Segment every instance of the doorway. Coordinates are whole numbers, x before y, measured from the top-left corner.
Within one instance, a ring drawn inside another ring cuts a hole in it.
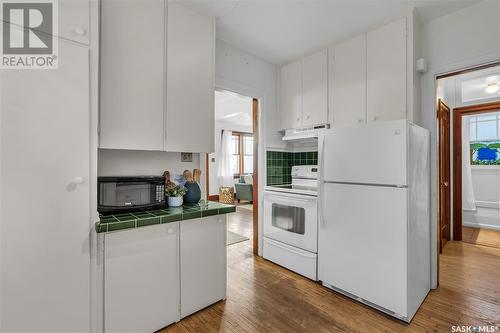
[[[484,229],[497,231],[500,246],[500,220],[484,223],[485,219],[492,217],[479,214],[485,211],[483,207],[497,209],[494,213],[498,216],[500,194],[500,66],[499,63],[437,77],[437,115],[438,145],[437,149],[438,161],[438,204],[437,217],[439,253],[442,253],[448,240],[463,241],[470,241],[473,235]],[[484,180],[486,174],[498,173],[496,191],[494,182]]]
[[[454,214],[454,228],[455,240],[464,240],[464,229],[466,232],[466,241],[481,245],[488,245],[489,242],[495,247],[500,247],[499,238],[500,240],[500,231],[482,232],[487,235],[484,241],[478,241],[478,236],[482,228],[480,223],[473,228],[469,227],[464,227],[464,212],[463,208],[464,204],[464,196],[463,155],[463,148],[464,143],[462,130],[464,118],[468,118],[468,124],[469,128],[475,126],[476,132],[474,140],[470,140],[469,135],[467,135],[467,140],[470,147],[464,147],[470,151],[470,161],[467,162],[478,166],[491,167],[490,171],[500,167],[500,162],[498,165],[498,151],[500,147],[499,124],[500,106],[500,102],[496,102],[460,107],[453,110],[453,129],[454,133],[453,152],[454,160],[453,177],[456,189],[453,196]],[[495,132],[491,137],[492,141],[487,138],[483,138],[481,134],[484,124],[490,123],[494,124]],[[482,200],[474,200],[474,210],[478,213],[483,204]],[[495,177],[493,185],[497,183],[500,184],[500,174]],[[490,226],[495,227],[497,223],[493,222]],[[476,121],[470,122],[470,117]],[[490,155],[484,158],[480,155]],[[500,207],[494,207],[498,211]]]
[[[243,243],[251,246],[254,254],[258,254],[258,185],[259,145],[259,99],[247,96],[227,90],[217,89],[215,93],[215,139],[216,145],[214,153],[206,154],[205,167],[207,175],[206,180],[206,199],[212,201],[219,201],[219,191],[221,187],[228,188],[234,193],[232,202],[236,207],[236,213],[228,215],[228,245]]]

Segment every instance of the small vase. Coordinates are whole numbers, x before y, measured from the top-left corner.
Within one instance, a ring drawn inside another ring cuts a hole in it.
[[[170,196],[169,198],[168,196],[168,206],[171,207],[178,207],[182,206],[183,202],[183,197],[181,196],[174,197]]]
[[[187,193],[184,196],[184,203],[187,204],[196,204],[200,201],[201,197],[201,191],[199,186],[198,183],[194,182],[186,182],[183,186],[187,189]]]

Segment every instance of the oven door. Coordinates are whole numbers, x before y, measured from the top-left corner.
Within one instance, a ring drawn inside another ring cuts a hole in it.
[[[264,223],[263,236],[301,249],[317,253],[317,197],[302,195],[264,191]]]

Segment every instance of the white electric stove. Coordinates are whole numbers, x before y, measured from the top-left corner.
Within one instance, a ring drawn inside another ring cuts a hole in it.
[[[306,165],[302,166],[293,166],[291,171],[292,175],[292,184],[265,186],[264,199],[263,256],[267,259],[316,281],[317,277],[317,236],[318,222],[317,215],[318,171],[316,165]]]

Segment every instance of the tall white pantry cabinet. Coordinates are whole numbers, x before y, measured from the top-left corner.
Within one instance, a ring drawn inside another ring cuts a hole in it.
[[[304,59],[286,64],[281,69],[281,102],[280,109],[282,120],[282,129],[293,128],[304,128],[327,123],[331,126],[344,126],[363,125],[370,122],[404,119],[418,123],[418,108],[419,78],[415,69],[415,63],[419,56],[419,23],[412,10],[406,16],[375,29],[329,47],[327,53],[327,64],[324,65],[327,84],[315,85],[319,87],[327,87],[327,105],[323,106],[323,96],[316,94],[313,103],[305,103],[304,86],[298,87],[306,82],[303,76],[306,72],[303,68],[302,78],[298,76],[298,64],[304,63]],[[315,113],[322,116],[316,116],[308,124],[304,119],[297,116],[299,102],[301,106],[301,115]],[[317,70],[318,82],[323,82],[319,75]],[[323,117],[327,117],[327,121],[322,121]],[[321,62],[316,60],[317,65]]]
[[[85,0],[79,1],[60,0],[59,5],[59,30],[54,36],[58,41],[58,68],[47,70],[0,70],[0,267],[1,298],[0,313],[0,332],[66,332],[70,329],[76,332],[91,332],[91,233],[96,215],[95,189],[96,185],[97,125],[96,89],[97,85],[97,24],[98,2]]]
[[[101,62],[100,115],[100,148],[163,151],[214,152],[214,102],[215,22],[213,17],[203,16],[176,3],[163,0],[129,1],[101,0]]]

